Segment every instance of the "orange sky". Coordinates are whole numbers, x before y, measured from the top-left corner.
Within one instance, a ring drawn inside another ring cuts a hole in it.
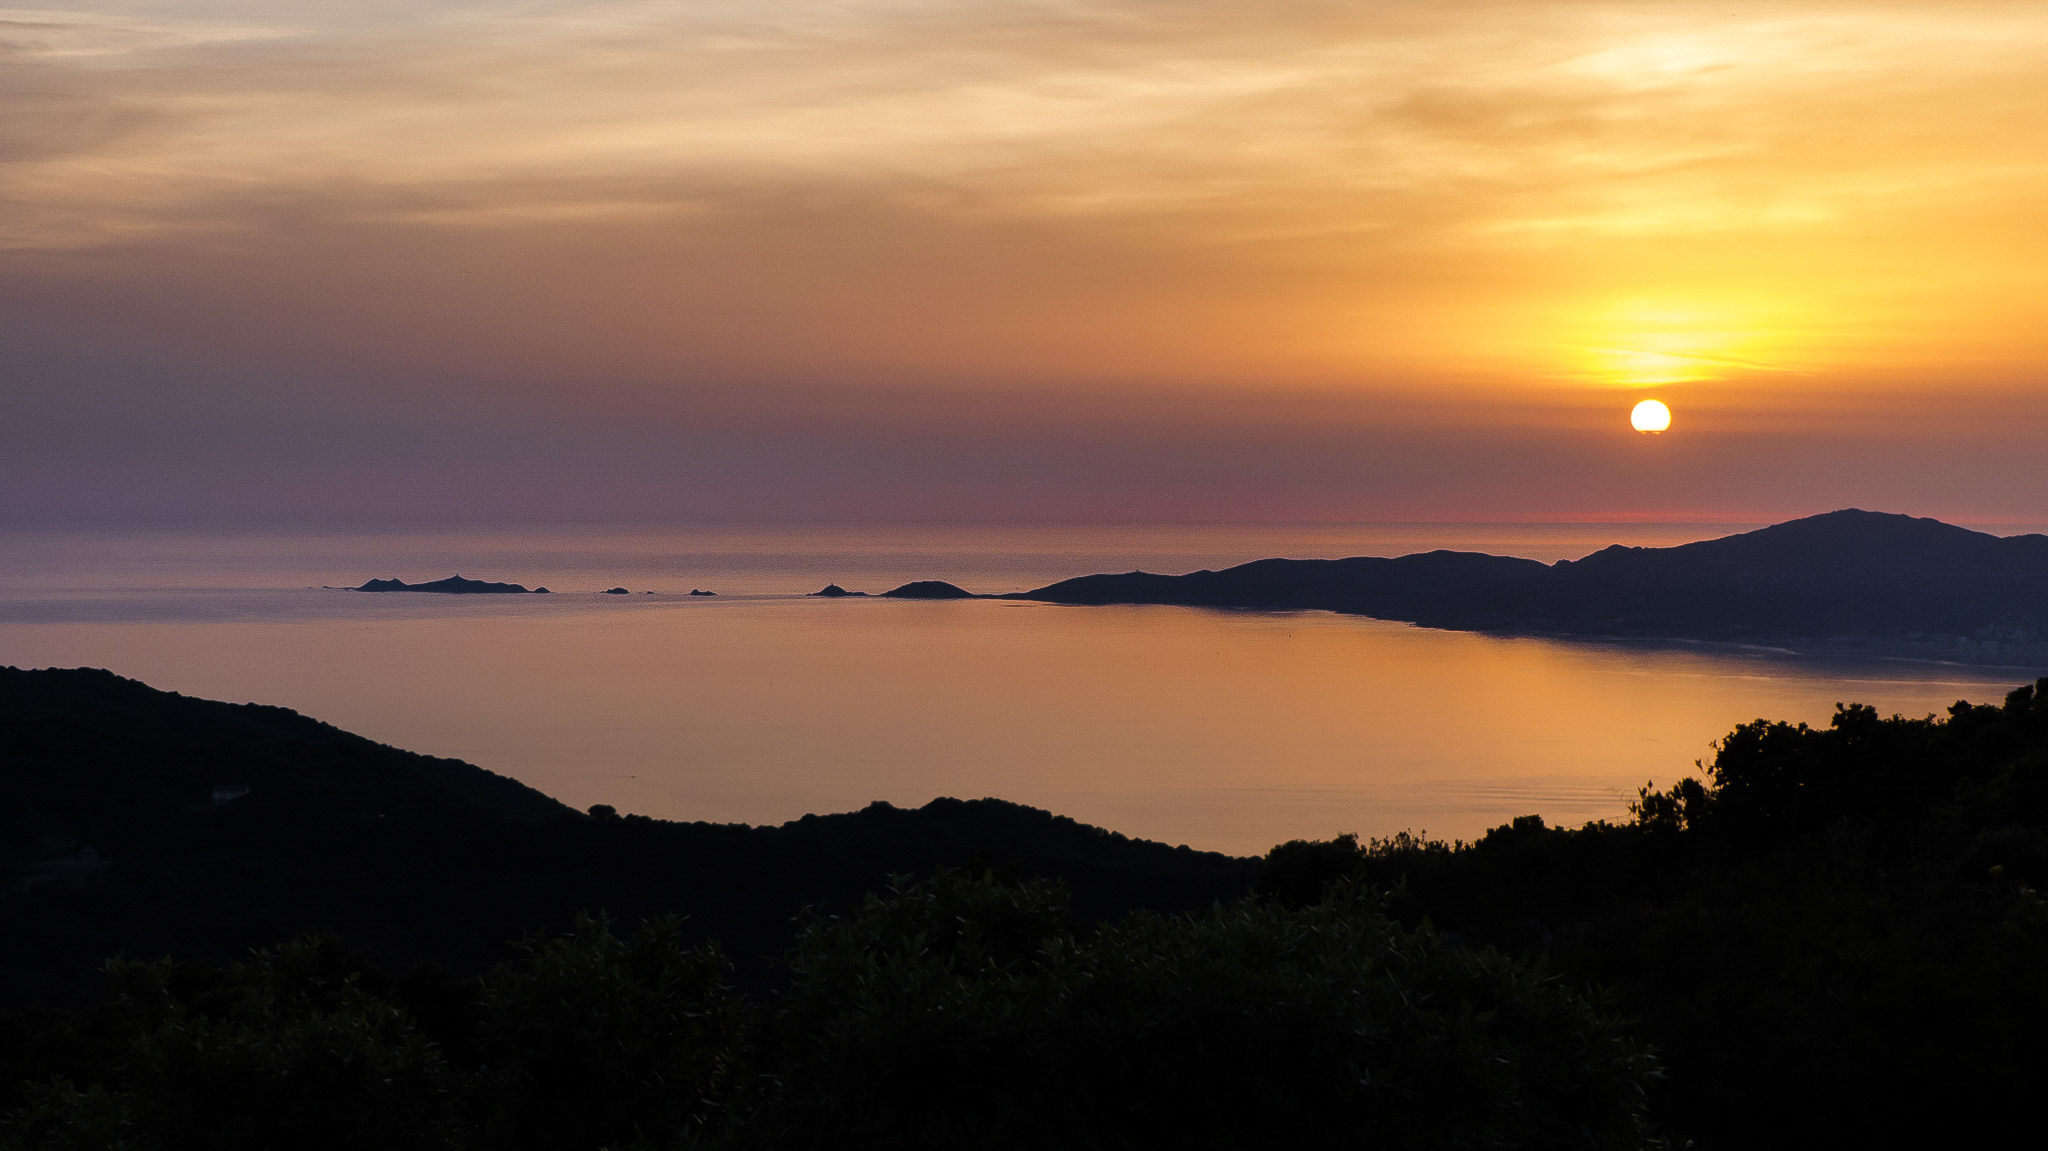
[[[231,505],[274,520],[346,510],[295,502],[340,460],[423,478],[551,470],[562,492],[618,485],[753,494],[637,506],[631,515],[795,516],[820,482],[898,494],[833,516],[1354,519],[1788,515],[1851,502],[1961,517],[2041,520],[2048,413],[2048,5],[2025,3],[1787,0],[1702,3],[983,0],[261,4],[136,1],[0,12],[0,437],[13,517],[173,517]],[[1659,465],[1625,432],[1628,405],[1652,394],[1678,413]],[[376,513],[488,518],[505,512],[481,495]],[[91,487],[114,463],[158,491],[146,501]],[[981,494],[949,504],[925,496],[953,480]],[[565,494],[549,515],[599,514]]]

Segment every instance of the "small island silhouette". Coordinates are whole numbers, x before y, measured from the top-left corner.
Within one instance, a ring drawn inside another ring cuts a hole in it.
[[[974,594],[948,582],[937,580],[922,580],[907,583],[881,594],[886,598],[921,599],[948,599],[977,598]]]
[[[543,586],[530,589],[521,584],[467,579],[456,573],[445,579],[409,585],[398,578],[372,579],[361,585],[347,590],[370,592],[419,592],[449,594],[549,594],[549,589]]]
[[[920,580],[907,583],[880,594],[880,598],[919,599],[946,599],[983,598],[943,580]],[[868,597],[870,592],[850,591],[833,582],[817,592],[809,593],[811,597],[835,598],[848,597]]]

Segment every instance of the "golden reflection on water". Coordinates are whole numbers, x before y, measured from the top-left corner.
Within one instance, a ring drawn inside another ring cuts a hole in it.
[[[599,802],[661,818],[763,823],[858,807],[877,799],[914,806],[937,796],[1000,796],[1150,839],[1249,854],[1291,837],[1412,830],[1468,838],[1515,815],[1535,812],[1558,824],[1621,816],[1637,785],[1677,779],[1734,723],[1759,716],[1823,722],[1837,701],[1856,700],[1912,715],[1938,710],[1959,697],[1994,699],[2009,685],[1999,672],[1896,669],[1870,674],[1695,652],[1637,650],[1443,632],[1320,613],[1254,614],[1157,607],[1088,608],[1014,603],[754,598],[609,600],[584,596],[458,604],[308,591],[330,615],[232,622],[0,623],[0,661],[25,666],[94,664],[193,695],[281,704],[396,746],[465,759],[522,780],[579,807]]]

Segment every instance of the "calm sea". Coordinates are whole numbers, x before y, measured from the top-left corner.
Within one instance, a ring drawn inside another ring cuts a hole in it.
[[[1411,830],[1468,838],[1517,814],[1538,813],[1557,824],[1621,816],[1638,786],[1684,775],[1734,723],[1762,716],[1822,723],[1840,700],[1921,716],[1961,698],[1989,701],[2041,670],[1802,662],[1761,653],[1503,639],[1316,613],[806,598],[827,581],[876,592],[913,578],[946,578],[977,592],[1012,591],[1091,571],[1184,571],[1271,556],[1389,555],[1450,546],[1554,560],[1619,542],[1660,546],[1740,530],[1740,525],[1402,525],[1313,528],[866,529],[338,536],[0,535],[0,663],[26,667],[96,665],[189,695],[284,705],[389,744],[484,765],[581,807],[600,802],[660,818],[765,823],[886,801],[915,806],[937,796],[999,796],[1142,837],[1251,854],[1287,838]],[[375,596],[324,588],[388,575],[419,581],[453,574],[550,586],[550,597]]]

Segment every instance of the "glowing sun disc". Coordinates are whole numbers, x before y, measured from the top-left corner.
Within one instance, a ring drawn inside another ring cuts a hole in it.
[[[1645,400],[1634,406],[1630,416],[1631,425],[1638,432],[1653,434],[1662,432],[1669,428],[1671,420],[1671,414],[1667,405],[1658,400]]]

